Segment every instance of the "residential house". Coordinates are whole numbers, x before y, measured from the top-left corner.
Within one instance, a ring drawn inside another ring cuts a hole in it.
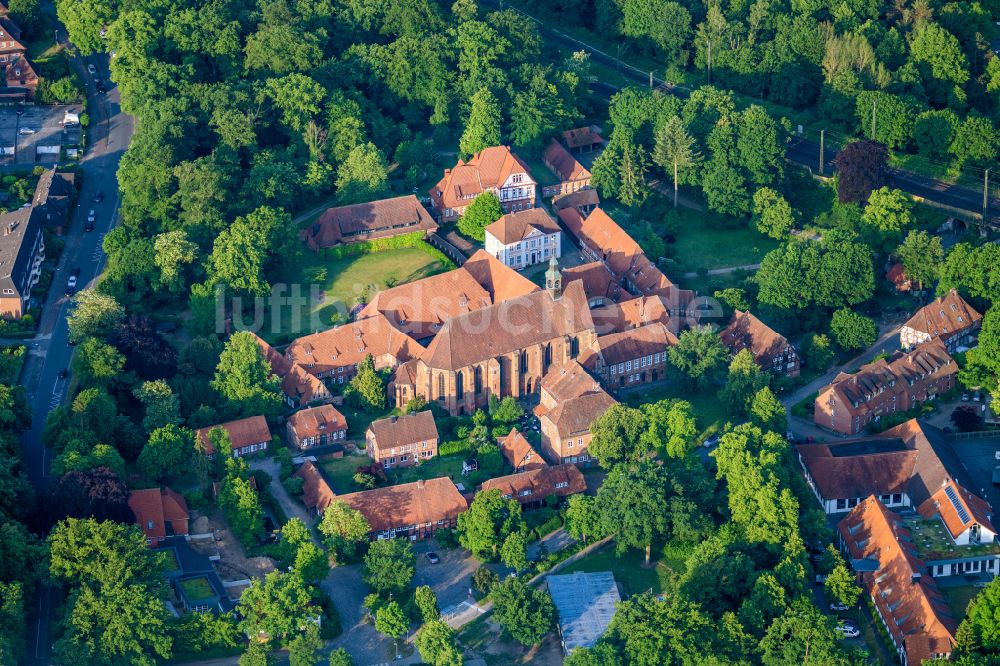
[[[56,167],[43,171],[40,176],[34,192],[32,205],[39,213],[45,226],[52,227],[64,226],[68,223],[70,210],[76,196],[75,177],[73,172],[60,170]]]
[[[41,273],[41,265],[45,258],[45,249],[41,219],[33,207],[23,207],[0,215],[0,317],[8,319],[20,319],[27,310],[31,290],[39,281]]]
[[[919,666],[927,660],[948,657],[954,648],[957,624],[945,600],[913,544],[918,535],[909,530],[901,517],[872,495],[863,501],[837,525],[841,543],[853,563],[865,563],[860,572],[861,581],[894,645],[903,666]]]
[[[661,295],[639,297],[608,304],[594,308],[591,313],[598,335],[623,332],[655,323],[663,324],[675,335],[679,327],[678,322],[670,317],[670,303]]]
[[[536,184],[527,167],[506,145],[486,148],[472,156],[468,161],[459,160],[454,169],[446,169],[442,180],[429,192],[435,216],[440,222],[451,222],[457,220],[477,196],[490,191],[498,197],[505,212],[524,210],[535,206]]]
[[[534,411],[539,418],[542,453],[551,464],[579,463],[585,466],[591,464],[588,449],[592,436],[590,432],[590,425],[616,402],[577,361],[569,361],[561,366],[550,370],[542,380],[539,404]]]
[[[398,364],[419,356],[424,352],[423,347],[410,337],[393,326],[384,315],[377,313],[364,319],[296,339],[287,347],[284,355],[286,359],[316,377],[341,385],[349,382],[355,374],[360,363],[368,356],[372,356],[376,369],[395,368]]]
[[[549,368],[576,357],[591,346],[595,337],[589,310],[581,284],[574,282],[560,294],[557,290],[538,291],[504,301],[457,316],[447,321],[413,367],[413,384],[406,387],[406,394],[419,396],[428,401],[435,401],[450,414],[469,414],[486,405],[490,396],[520,398],[537,394],[539,382]],[[408,381],[398,373],[393,383],[398,396],[401,382]]]
[[[559,226],[543,208],[531,208],[506,214],[485,228],[485,250],[508,266],[518,270],[540,263],[548,263],[550,257],[561,257],[561,232]]]
[[[612,391],[660,381],[667,377],[667,347],[677,344],[678,339],[664,323],[654,322],[634,328],[597,337],[595,344],[581,357],[581,363],[599,377],[603,386]]]
[[[310,460],[306,460],[293,474],[303,480],[303,487],[302,500],[307,509],[319,516],[337,497],[327,479],[320,469]]]
[[[723,342],[733,355],[744,349],[748,349],[752,354],[755,362],[761,370],[772,372],[780,376],[797,377],[800,372],[800,360],[796,351],[786,338],[769,327],[748,311],[744,312],[735,310],[729,325],[719,333]]]
[[[261,338],[252,333],[265,358],[268,362],[274,375],[281,379],[281,388],[287,404],[294,408],[331,401],[333,397],[323,380],[309,372],[297,363],[293,362],[277,351]]]
[[[891,265],[886,274],[886,278],[893,286],[894,290],[898,293],[909,293],[913,288],[913,282],[906,273],[902,263],[896,263]]]
[[[499,438],[498,442],[501,454],[509,466],[517,473],[546,466],[546,462],[531,445],[517,428],[513,428],[506,437]]]
[[[21,55],[12,57],[6,66],[4,74],[7,88],[20,88],[25,91],[26,99],[30,100],[33,99],[39,83],[39,78],[34,68],[24,56]]]
[[[286,424],[286,430],[289,442],[298,448],[305,449],[341,443],[346,439],[348,425],[345,417],[329,403],[320,406],[308,408],[294,413],[288,417]]]
[[[916,312],[904,325],[900,331],[900,345],[906,351],[932,339],[939,338],[944,344],[947,351],[953,353],[961,346],[969,347],[975,344],[975,337],[982,324],[982,315],[974,309],[959,295],[955,289],[951,289],[948,293],[936,299]]]
[[[601,148],[604,142],[600,130],[597,126],[587,126],[589,127],[576,128],[564,131],[561,136],[563,144],[571,151],[578,152],[592,152]]]
[[[371,528],[370,538],[382,540],[387,538],[404,537],[415,540],[432,536],[437,529],[455,528],[458,515],[468,508],[466,500],[449,477],[440,477],[415,482],[383,487],[340,496],[336,498],[362,514]]]
[[[595,208],[599,206],[600,200],[597,190],[592,188],[578,190],[575,192],[554,198],[552,202],[553,207],[557,212],[569,208],[575,209],[581,215],[585,217]]]
[[[271,442],[272,436],[264,416],[253,416],[207,427],[196,430],[196,438],[206,455],[212,456],[216,453],[208,433],[218,428],[225,430],[229,436],[232,447],[231,452],[234,457],[242,457],[258,452],[266,451]]]
[[[542,155],[543,163],[557,176],[559,183],[544,185],[542,189],[542,197],[553,197],[567,195],[581,190],[590,188],[591,173],[573,157],[571,153],[560,143],[553,139]]]
[[[577,466],[569,463],[552,466],[547,466],[506,476],[498,477],[485,481],[479,488],[479,492],[487,492],[495,489],[500,491],[501,496],[508,499],[515,499],[523,509],[540,508],[548,497],[562,498],[573,494],[584,493],[587,489],[586,480]]]
[[[333,208],[325,211],[316,222],[300,232],[300,238],[314,251],[346,244],[391,237],[409,233],[420,232],[426,235],[435,232],[437,227],[432,217],[413,194],[381,200]]]
[[[16,22],[8,16],[4,16],[0,18],[0,66],[13,62],[23,57],[27,49],[22,37],[22,31]]]
[[[366,451],[375,463],[380,463],[386,468],[409,466],[422,462],[437,455],[438,451],[439,436],[431,410],[411,414],[390,417],[373,421],[366,432]]]
[[[189,511],[183,496],[166,487],[137,490],[130,493],[128,503],[136,522],[145,534],[147,545],[155,547],[171,536],[187,536],[189,532]]]
[[[839,442],[798,446],[797,451],[807,481],[827,515],[848,511],[862,504],[871,495],[888,508],[897,509],[910,515],[906,520],[916,533],[912,542],[920,551],[932,574],[937,577],[973,573],[1000,573],[1000,544],[996,543],[997,530],[993,523],[992,506],[969,489],[975,487],[974,482],[941,430],[914,418],[877,436]]]
[[[941,340],[937,338],[918,346],[908,353],[898,352],[889,360],[881,358],[865,365],[855,374],[840,372],[831,384],[820,390],[814,405],[814,421],[817,425],[845,435],[857,435],[884,416],[907,411],[954,388],[958,369]]]

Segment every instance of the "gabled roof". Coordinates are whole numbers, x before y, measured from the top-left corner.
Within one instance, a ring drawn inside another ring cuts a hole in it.
[[[550,368],[541,380],[540,389],[548,394],[557,402],[562,402],[589,393],[603,391],[598,383],[584,368],[578,361],[572,359],[563,364]]]
[[[319,513],[323,512],[336,498],[336,494],[319,468],[311,461],[307,459],[295,472],[295,476],[303,479],[303,491],[302,500],[306,507]]]
[[[183,497],[169,488],[151,488],[133,491],[130,495],[128,501],[129,506],[135,516],[136,522],[144,532],[147,538],[160,539],[166,536],[166,522],[185,521],[189,518],[188,508]]]
[[[595,351],[606,364],[610,366],[665,351],[667,347],[677,344],[678,339],[663,323],[655,322],[635,328],[628,329],[621,332],[599,336],[596,341]]]
[[[514,174],[523,174],[524,180],[520,185],[533,186],[534,182],[526,165],[506,146],[495,146],[486,148],[472,156],[468,161],[459,160],[453,169],[445,171],[444,177],[430,192],[438,207],[453,208],[467,205],[477,196],[486,191],[498,189]]]
[[[421,359],[430,367],[447,370],[455,370],[558,337],[573,335],[592,328],[593,324],[582,286],[572,282],[558,299],[553,299],[549,292],[540,291],[511,299],[450,319],[430,344]]]
[[[948,338],[957,333],[968,329],[980,323],[982,319],[982,315],[974,309],[958,294],[956,290],[952,289],[946,294],[936,299],[916,312],[907,322],[904,326],[934,337]]]
[[[254,416],[202,428],[196,430],[196,438],[201,444],[206,454],[214,454],[214,450],[208,434],[216,428],[222,428],[228,432],[233,449],[238,449],[253,444],[271,441],[271,434],[264,416]]]
[[[617,402],[602,389],[562,401],[553,409],[539,417],[553,423],[560,438],[582,435],[588,433],[592,423]]]
[[[379,357],[388,356],[401,362],[420,356],[424,351],[423,347],[409,336],[393,327],[386,317],[378,313],[363,319],[296,339],[286,348],[285,357],[307,369],[313,364],[321,364],[327,366],[348,366],[357,365],[369,354],[378,362]]]
[[[553,207],[558,211],[566,208],[575,207],[597,206],[600,202],[599,196],[597,190],[592,188],[581,189],[566,195],[553,199]]]
[[[720,335],[724,343],[734,355],[743,349],[749,349],[757,363],[765,366],[770,365],[774,358],[783,352],[789,344],[787,339],[769,327],[749,311],[743,312],[736,309],[728,326],[721,331]]]
[[[554,138],[543,153],[543,162],[563,181],[572,181],[590,178],[591,173],[577,161],[567,149]]]
[[[839,524],[838,528],[853,560],[870,559],[879,562],[876,572],[863,574],[864,584],[880,612],[895,643],[905,649],[908,664],[919,664],[937,654],[949,654],[955,644],[956,624],[944,600],[922,561],[918,558],[909,532],[899,516],[887,508],[875,496],[870,496],[853,509]]]
[[[300,233],[300,237],[313,249],[332,247],[342,242],[347,243],[419,231],[435,231],[437,226],[429,212],[422,206],[415,195],[409,195],[333,208],[324,212],[315,223]]]
[[[587,126],[589,127],[576,128],[564,131],[562,135],[563,140],[570,149],[586,146],[592,146],[603,142],[598,126]]]
[[[467,502],[449,477],[440,477],[422,481],[383,487],[340,496],[338,500],[358,511],[365,517],[373,532],[377,533],[392,529],[452,520],[468,508]]]
[[[500,302],[540,291],[539,287],[518,272],[508,266],[481,248],[471,255],[459,270],[465,271],[485,289],[489,292],[495,304]]]
[[[507,436],[498,440],[500,452],[511,467],[515,469],[529,470],[547,466],[545,461],[531,445],[517,428],[513,428]]]
[[[426,410],[420,412],[399,416],[394,416],[373,421],[369,426],[369,430],[375,438],[375,444],[380,451],[424,441],[436,440],[439,436],[432,411]]]
[[[561,269],[564,287],[574,281],[581,281],[586,295],[589,301],[597,302],[601,299],[616,301],[623,296],[628,297],[627,293],[622,289],[620,281],[602,262],[596,261],[569,268]]]
[[[577,466],[572,464],[554,465],[487,480],[479,488],[480,493],[496,489],[504,496],[508,496],[523,504],[535,501],[543,501],[548,495],[565,496],[585,492],[587,488],[586,480]],[[528,490],[529,494],[521,494]]]
[[[25,274],[30,270],[31,251],[41,226],[40,216],[35,213],[37,209],[30,207],[22,207],[10,212],[0,214],[0,288],[14,290],[17,295],[23,298],[27,295],[20,292]]]
[[[537,207],[505,214],[498,220],[485,228],[485,233],[496,239],[503,245],[508,245],[522,241],[532,233],[537,232],[543,235],[558,233],[560,229],[557,223],[547,214],[543,208]]]
[[[674,329],[677,324],[670,319],[670,304],[662,295],[641,296],[596,308],[591,312],[599,335],[620,332],[654,323],[660,323],[668,327],[672,333],[677,333]]]
[[[347,429],[346,418],[332,405],[326,404],[315,407],[304,409],[294,413],[288,418],[288,422],[297,438],[318,437],[327,433]]]
[[[5,78],[8,86],[23,86],[31,88],[37,85],[38,81],[38,76],[33,67],[23,55],[18,55],[15,59],[8,63],[5,69]]]

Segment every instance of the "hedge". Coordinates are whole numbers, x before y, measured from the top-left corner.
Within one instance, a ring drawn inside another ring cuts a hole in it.
[[[460,455],[458,454],[465,455],[471,453],[472,448],[470,442],[467,440],[453,440],[444,442],[439,445],[438,456]]]
[[[437,259],[443,262],[446,267],[453,268],[455,264],[445,255],[425,242],[425,231],[415,231],[392,237],[372,239],[353,243],[343,244],[323,250],[328,258],[337,259],[391,250],[410,248],[422,248]]]

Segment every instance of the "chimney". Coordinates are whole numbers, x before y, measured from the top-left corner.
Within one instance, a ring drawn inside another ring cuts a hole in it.
[[[914,584],[918,584],[921,580],[921,573],[917,572],[914,572],[911,576],[911,583]]]
[[[417,488],[422,490],[425,486],[425,480],[420,478],[417,482]]]
[[[392,423],[396,423],[398,418],[398,416],[394,415],[390,417]]]

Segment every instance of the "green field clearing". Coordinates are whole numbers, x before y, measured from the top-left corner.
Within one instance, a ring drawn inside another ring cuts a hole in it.
[[[345,494],[365,490],[353,481],[353,477],[358,467],[371,465],[372,461],[368,456],[346,456],[342,458],[320,461],[319,465],[327,477],[336,494]]]
[[[622,401],[632,407],[637,407],[642,404],[667,399],[685,400],[691,404],[699,430],[699,440],[721,431],[728,418],[723,404],[718,398],[716,391],[697,391],[692,389],[680,382],[676,382],[629,393],[624,396]]]
[[[652,566],[647,568],[644,562],[644,553],[638,550],[631,549],[620,555],[616,554],[614,544],[609,544],[587,555],[558,573],[611,571],[616,581],[621,585],[624,595],[628,597],[651,590],[655,593],[663,592],[668,581],[672,566],[663,561],[654,561]]]

